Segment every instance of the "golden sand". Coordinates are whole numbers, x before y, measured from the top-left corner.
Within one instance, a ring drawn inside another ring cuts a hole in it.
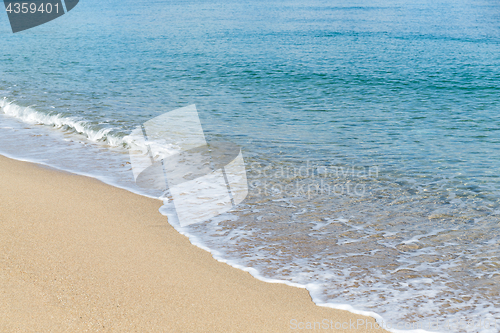
[[[213,259],[209,253],[191,244],[186,237],[176,232],[159,212],[160,201],[143,197],[105,184],[94,179],[70,174],[0,156],[0,332],[300,332],[367,332],[364,320],[374,324],[373,319],[338,310],[315,306],[306,290],[279,284],[265,283],[254,278],[249,274]],[[345,326],[350,322],[348,330],[324,329],[327,322]],[[315,323],[317,330],[305,329]],[[382,328],[367,331],[382,332]],[[359,329],[352,329],[362,322]]]

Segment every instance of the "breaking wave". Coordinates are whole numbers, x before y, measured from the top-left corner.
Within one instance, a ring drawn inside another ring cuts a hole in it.
[[[43,125],[85,136],[90,142],[101,142],[113,147],[127,147],[128,143],[124,136],[116,133],[116,129],[109,127],[104,127],[98,124],[94,124],[84,119],[80,119],[76,117],[66,117],[63,115],[55,112],[47,113],[37,110],[33,107],[29,106],[26,107],[18,105],[4,97],[0,102],[0,111],[6,115],[31,125]]]

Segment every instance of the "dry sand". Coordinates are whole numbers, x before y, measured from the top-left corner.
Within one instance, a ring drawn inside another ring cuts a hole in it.
[[[333,329],[292,329],[291,319],[296,319],[297,323],[320,322],[326,319],[328,323],[348,324],[367,320],[374,324],[373,319],[314,305],[306,290],[283,285],[261,282],[247,273],[217,261],[207,252],[189,243],[188,239],[175,231],[158,211],[162,202],[136,195],[89,178],[70,174],[28,163],[0,157],[0,332],[263,332],[333,331],[367,332],[364,322],[358,329],[337,330]]]

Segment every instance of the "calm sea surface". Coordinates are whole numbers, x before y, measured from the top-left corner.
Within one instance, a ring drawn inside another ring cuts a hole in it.
[[[247,269],[262,279],[276,279],[306,286],[316,303],[377,314],[387,322],[439,323],[439,331],[497,332],[500,325],[500,2],[491,0],[383,1],[215,1],[103,0],[98,2],[82,0],[71,12],[47,24],[12,35],[6,14],[0,15],[0,152],[11,157],[43,163],[89,176],[151,196],[135,186],[128,162],[127,137],[135,126],[173,109],[195,104],[208,140],[228,139],[243,147],[250,189],[247,199],[234,210],[204,223],[176,228],[197,244],[208,248],[219,259]],[[476,325],[457,327],[458,320],[475,321]]]

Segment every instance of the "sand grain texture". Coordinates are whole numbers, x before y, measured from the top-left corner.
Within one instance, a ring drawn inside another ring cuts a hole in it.
[[[209,253],[190,244],[187,238],[177,233],[158,211],[162,202],[136,195],[89,178],[61,172],[33,164],[0,157],[0,332],[283,332],[312,331],[290,329],[290,320],[294,318],[303,322],[320,321],[324,319],[342,322],[364,318],[351,313],[315,306],[306,290],[279,284],[263,283],[249,274],[216,261]],[[363,329],[348,332],[367,332]]]

